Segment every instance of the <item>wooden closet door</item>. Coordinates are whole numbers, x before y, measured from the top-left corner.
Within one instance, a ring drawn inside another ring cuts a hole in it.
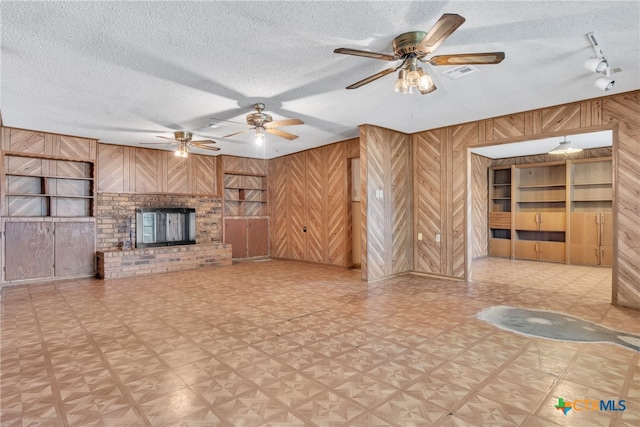
[[[6,222],[5,227],[5,281],[47,278],[53,276],[53,236],[52,223],[47,221],[33,221],[31,222]]]

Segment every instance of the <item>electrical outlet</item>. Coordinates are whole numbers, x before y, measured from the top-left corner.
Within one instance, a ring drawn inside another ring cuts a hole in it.
[[[439,234],[435,234],[435,242],[437,243],[441,242],[441,235]]]

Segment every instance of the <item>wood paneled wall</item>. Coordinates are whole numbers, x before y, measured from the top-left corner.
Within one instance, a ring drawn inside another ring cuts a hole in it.
[[[190,154],[188,158],[175,157],[174,152],[107,144],[98,144],[98,191],[113,193],[159,193],[205,195],[220,195],[216,183],[216,166],[215,157]]]
[[[269,205],[271,221],[271,253],[272,257],[308,261],[347,267],[350,248],[349,223],[349,180],[348,161],[357,146],[357,140],[349,140],[270,160],[269,165]]]
[[[465,249],[467,242],[467,222],[470,211],[464,207],[470,203],[467,177],[474,166],[466,149],[477,144],[508,143],[527,139],[609,129],[614,130],[614,189],[616,195],[614,203],[617,229],[614,245],[617,249],[617,257],[613,269],[613,303],[640,309],[640,244],[640,167],[640,91],[633,92],[505,116],[413,134],[414,194],[414,235],[421,231],[426,239],[415,244],[413,271],[463,278],[467,275],[465,266],[471,260]],[[374,137],[381,141],[388,136],[368,134],[368,149]],[[441,232],[442,241],[438,245],[432,237]],[[378,256],[369,252],[368,260]],[[368,152],[366,162],[372,157]],[[369,218],[367,226],[372,226]]]
[[[406,272],[412,269],[413,261],[412,192],[411,136],[375,126],[366,125],[361,127],[360,135],[361,141],[361,151],[366,153],[365,171],[366,191],[363,187],[362,199],[366,202],[363,209],[365,235],[366,249],[366,270],[363,274],[363,278],[373,280]]]
[[[28,153],[77,160],[87,160],[96,161],[98,141],[93,139],[28,130],[4,127],[1,129],[0,142],[0,149],[8,151]]]

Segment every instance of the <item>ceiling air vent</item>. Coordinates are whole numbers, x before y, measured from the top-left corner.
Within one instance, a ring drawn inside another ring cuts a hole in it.
[[[470,65],[462,65],[449,70],[442,73],[452,79],[455,79],[478,71],[478,69]]]

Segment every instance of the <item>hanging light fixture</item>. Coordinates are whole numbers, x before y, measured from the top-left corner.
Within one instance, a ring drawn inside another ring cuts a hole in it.
[[[399,93],[413,93],[413,89],[416,88],[423,94],[425,94],[435,90],[435,86],[429,75],[424,72],[421,68],[417,66],[417,58],[413,57],[408,60],[407,66],[399,71],[398,78],[394,86],[394,90]]]
[[[180,142],[175,152],[175,156],[184,158],[188,157],[188,147],[186,142]]]
[[[566,136],[565,136],[563,141],[556,147],[552,150],[547,153],[550,154],[563,154],[565,155],[575,153],[582,151],[580,147],[573,145],[571,141],[567,141]]]
[[[262,126],[256,126],[255,129],[256,142],[257,144],[261,144],[264,142],[265,134],[265,128]]]

